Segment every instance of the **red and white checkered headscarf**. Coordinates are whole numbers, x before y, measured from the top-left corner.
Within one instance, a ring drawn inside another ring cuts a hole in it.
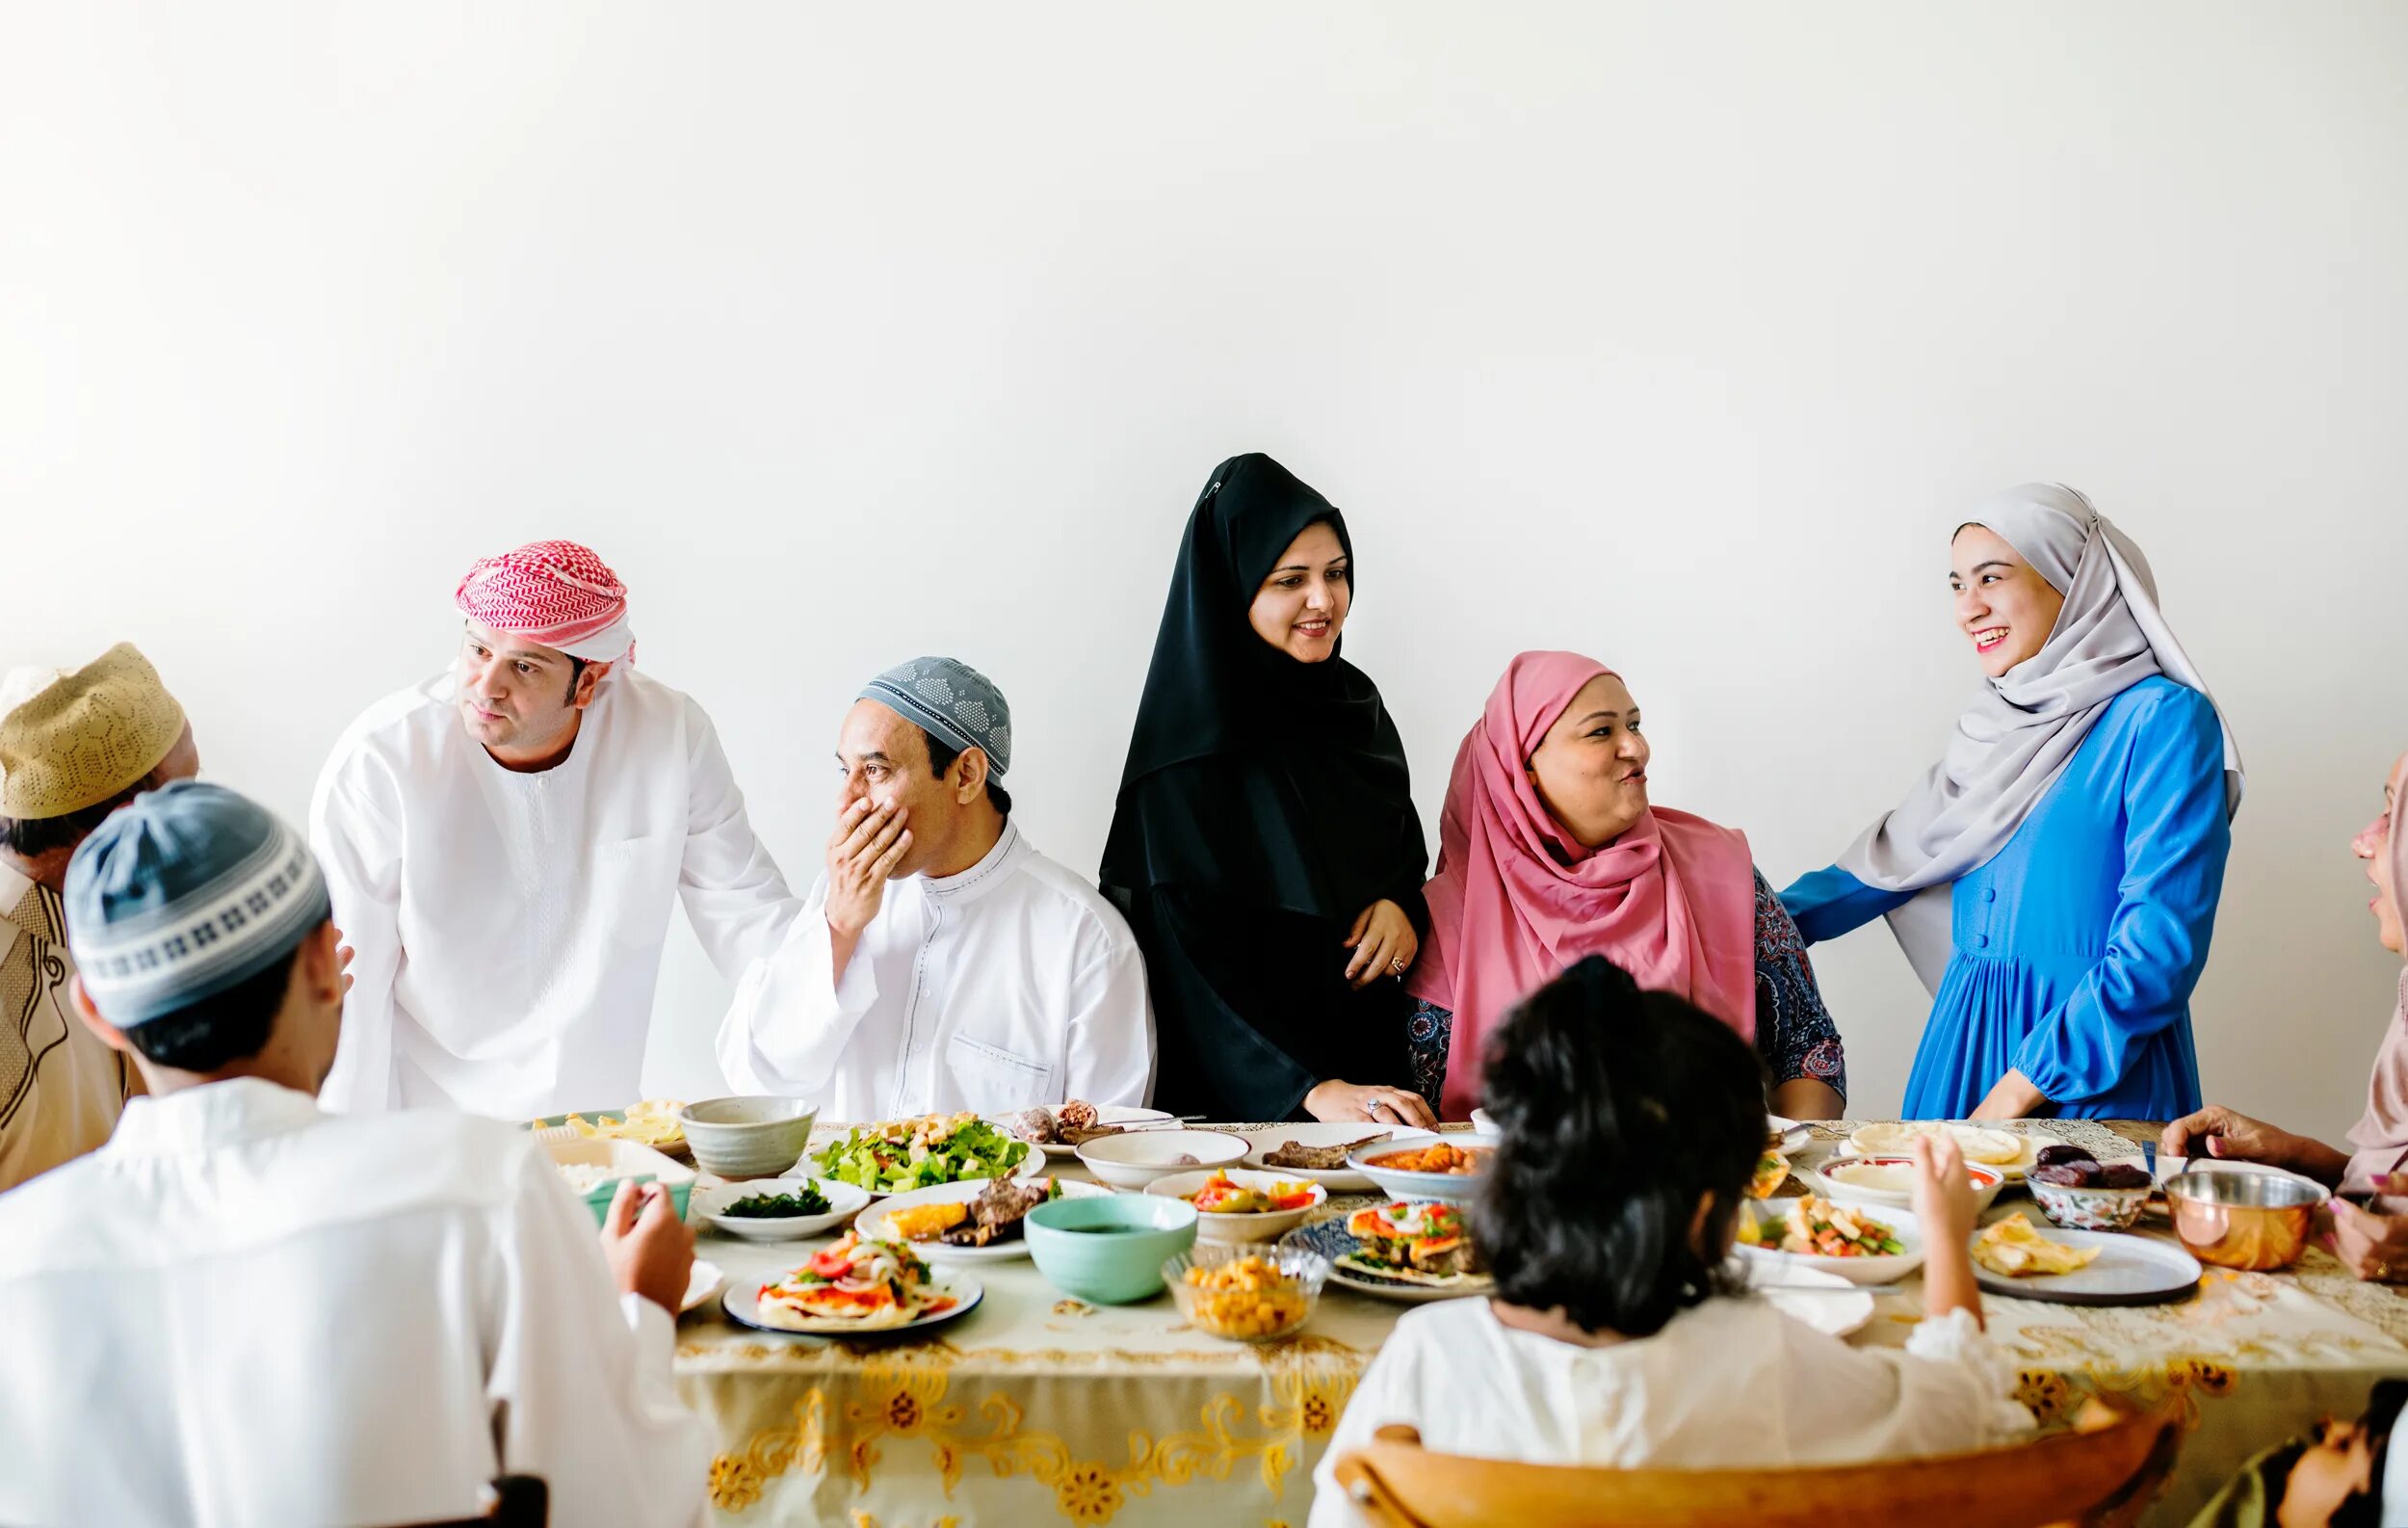
[[[492,630],[513,633],[589,662],[633,662],[634,639],[626,619],[626,589],[591,549],[569,540],[538,540],[474,564],[456,589],[456,604],[464,614]]]

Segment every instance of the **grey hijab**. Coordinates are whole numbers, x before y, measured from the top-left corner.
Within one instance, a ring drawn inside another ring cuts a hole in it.
[[[2159,672],[2205,695],[2208,687],[2159,613],[2153,577],[2138,547],[2075,490],[2060,485],[2025,484],[1987,499],[1962,524],[1979,524],[2002,538],[2066,598],[2044,648],[1996,679],[1989,679],[1961,716],[1943,757],[1840,857],[1838,864],[1870,887],[1923,892],[1889,916],[1893,931],[1926,988],[1936,992],[1951,948],[1950,887],[1955,880],[1986,862],[2004,846],[2061,773],[2107,704],[2131,685]],[[2221,708],[2228,813],[2238,809],[2244,770]]]

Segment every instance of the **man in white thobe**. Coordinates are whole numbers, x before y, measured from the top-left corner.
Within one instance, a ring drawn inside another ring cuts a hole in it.
[[[139,797],[96,830],[73,859],[65,892],[81,1021],[141,1069],[150,1094],[131,1100],[108,1144],[0,1199],[0,1523],[245,1528],[425,1521],[470,1516],[485,1481],[527,1473],[546,1481],[555,1523],[694,1524],[705,1504],[710,1437],[672,1390],[673,1310],[686,1287],[694,1242],[660,1189],[623,1192],[598,1245],[592,1216],[521,1130],[442,1110],[330,1117],[310,1097],[336,1052],[344,987],[326,890],[308,847],[262,808],[221,787],[183,780]]]
[[[1038,853],[1008,815],[1009,713],[1000,693],[978,672],[951,658],[919,658],[873,679],[845,718],[836,754],[843,780],[825,868],[778,949],[747,969],[719,1034],[720,1060],[734,1089],[813,1098],[826,1120],[865,1121],[933,1112],[999,1112],[1069,1100],[1140,1105],[1150,1093],[1154,1059],[1152,1020],[1141,956],[1127,924],[1088,883]]]
[[[588,548],[550,540],[478,563],[455,595],[467,622],[454,671],[378,702],[340,740],[316,787],[310,833],[327,872],[337,924],[355,955],[343,1048],[323,1098],[343,1112],[436,1102],[510,1120],[622,1106],[636,1097],[671,901],[679,899],[707,954],[730,979],[775,943],[798,906],[754,831],[711,723],[694,700],[634,669],[624,588]]]

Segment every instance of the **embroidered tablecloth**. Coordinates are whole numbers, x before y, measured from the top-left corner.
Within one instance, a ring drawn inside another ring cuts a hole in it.
[[[1134,1306],[1095,1307],[1063,1298],[1026,1259],[968,1268],[986,1291],[980,1308],[921,1337],[834,1341],[759,1333],[728,1323],[714,1303],[680,1324],[679,1388],[722,1439],[709,1481],[716,1521],[728,1524],[829,1524],[849,1528],[937,1528],[1008,1523],[1301,1525],[1310,1504],[1312,1471],[1359,1375],[1404,1307],[1331,1286],[1301,1334],[1268,1346],[1221,1340],[1186,1327],[1166,1294]],[[1989,1330],[2019,1359],[2023,1400],[2046,1422],[2060,1419],[2088,1392],[2146,1401],[2176,1397],[2188,1433],[2175,1481],[2149,1521],[2183,1524],[2242,1458],[2327,1414],[2355,1415],[2377,1377],[2408,1373],[2408,1296],[2355,1280],[2319,1250],[2295,1270],[2267,1276],[2210,1271],[2195,1298],[2165,1305],[2103,1310],[1989,1298]],[[757,1245],[705,1236],[700,1251],[741,1284],[793,1266],[825,1241]],[[2136,1155],[2142,1126],[2035,1120],[2023,1129],[2084,1145],[2104,1158]],[[1922,1312],[1918,1283],[1882,1300],[1858,1344],[1899,1346]],[[1853,1126],[1819,1125],[1799,1163],[1815,1166]],[[2011,1193],[1993,1215],[2032,1207]],[[1368,1199],[1338,1198],[1325,1213],[1340,1214]]]

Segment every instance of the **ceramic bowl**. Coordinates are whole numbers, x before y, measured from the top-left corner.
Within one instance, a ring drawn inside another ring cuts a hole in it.
[[[1475,1199],[1486,1176],[1484,1160],[1481,1171],[1462,1174],[1409,1171],[1382,1165],[1382,1158],[1442,1143],[1466,1149],[1493,1152],[1502,1143],[1501,1137],[1474,1132],[1401,1133],[1360,1149],[1348,1157],[1348,1166],[1371,1178],[1386,1196],[1399,1199],[1433,1199],[1461,1204]]]
[[[1808,1176],[1827,1197],[1840,1200],[1896,1208],[1911,1208],[1914,1200],[1910,1184],[1917,1165],[1911,1156],[1880,1156],[1876,1157],[1835,1157]],[[1996,1168],[1968,1163],[1965,1169],[1975,1190],[1977,1214],[1988,1210],[2004,1187],[2005,1173]]]
[[[1037,1206],[1028,1214],[1023,1233],[1039,1273],[1063,1292],[1090,1304],[1116,1304],[1145,1300],[1163,1289],[1163,1264],[1195,1245],[1198,1216],[1193,1206],[1176,1199],[1147,1195],[1103,1195],[1058,1199]]]
[[[870,1197],[857,1186],[829,1178],[795,1177],[696,1188],[693,1197],[694,1211],[718,1234],[756,1242],[794,1240],[825,1234],[846,1224],[870,1203]],[[760,1195],[793,1194],[805,1184],[816,1187],[831,1206],[824,1214],[797,1217],[759,1217],[728,1215],[727,1209],[736,1202]]]
[[[1250,1148],[1244,1138],[1220,1132],[1178,1129],[1147,1129],[1096,1139],[1078,1148],[1077,1157],[1099,1180],[1118,1188],[1141,1190],[1159,1177],[1195,1170],[1229,1167],[1241,1162]]]
[[[815,1103],[768,1095],[746,1095],[720,1098],[690,1104],[677,1115],[697,1166],[720,1176],[732,1179],[782,1175],[795,1168],[804,1152],[819,1109]]]
[[[1160,1273],[1182,1315],[1192,1328],[1216,1336],[1242,1341],[1271,1341],[1293,1334],[1309,1321],[1333,1266],[1327,1257],[1302,1247],[1267,1248],[1249,1244],[1199,1242],[1191,1251],[1166,1261]],[[1191,1269],[1210,1270],[1250,1256],[1275,1265],[1289,1299],[1267,1316],[1262,1304],[1228,1293],[1211,1294],[1187,1279]]]
[[[2029,1179],[2027,1186],[2050,1223],[2065,1229],[2109,1232],[2129,1231],[2138,1221],[2153,1191],[2152,1187],[2117,1188],[2056,1185]]]
[[[1854,1214],[1889,1226],[1904,1250],[1898,1254],[1836,1256],[1790,1252],[1740,1244],[1735,1251],[1741,1258],[1762,1262],[1773,1270],[1801,1267],[1833,1274],[1858,1284],[1882,1284],[1904,1278],[1922,1266],[1925,1250],[1919,1223],[1910,1210],[1856,1205],[1842,1205]],[[1788,1199],[1766,1203],[1743,1203],[1741,1213],[1754,1217],[1759,1224],[1782,1222],[1798,1200]]]
[[[1214,1243],[1249,1243],[1272,1241],[1303,1222],[1325,1203],[1329,1193],[1323,1185],[1272,1171],[1220,1169],[1179,1172],[1159,1177],[1145,1188],[1146,1194],[1185,1200],[1219,1172],[1242,1186],[1269,1191],[1281,1183],[1303,1186],[1311,1192],[1311,1202],[1294,1209],[1241,1213],[1217,1212],[1199,1209],[1199,1238]]]

